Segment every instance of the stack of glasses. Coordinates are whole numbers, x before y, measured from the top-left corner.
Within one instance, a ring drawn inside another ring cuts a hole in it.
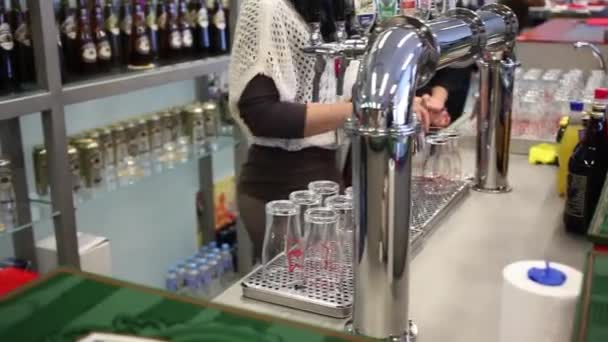
[[[352,266],[352,249],[354,242],[354,218],[352,196],[352,188],[349,195],[339,195],[339,184],[331,181],[316,181],[309,184],[309,189],[291,193],[289,200],[270,201],[266,206],[266,230],[263,249],[263,275],[266,282],[278,288],[297,288],[305,286],[319,289],[324,291],[338,294],[344,291],[343,285]]]

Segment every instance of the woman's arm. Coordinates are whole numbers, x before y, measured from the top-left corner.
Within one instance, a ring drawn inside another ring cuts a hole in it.
[[[348,102],[344,102],[342,103],[329,104],[309,103],[306,107],[306,119],[304,131],[304,136],[311,136],[327,132],[342,127],[346,119],[352,116],[353,110],[352,103]]]

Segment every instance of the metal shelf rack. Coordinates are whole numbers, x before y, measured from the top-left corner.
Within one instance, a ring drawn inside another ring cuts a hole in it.
[[[61,77],[53,1],[45,0],[26,0],[32,19],[32,36],[37,76],[37,89],[0,98],[0,144],[4,155],[11,159],[14,167],[14,183],[17,203],[29,203],[28,191],[19,117],[25,115],[40,112],[43,129],[45,146],[49,156],[48,164],[52,211],[59,214],[53,216],[55,237],[57,241],[58,264],[78,268],[80,264],[76,234],[77,230],[73,197],[70,186],[64,186],[70,183],[69,163],[66,150],[67,140],[64,107],[68,105],[135,91],[168,83],[193,79],[197,80],[197,95],[203,100],[206,96],[207,81],[205,75],[227,69],[229,57],[225,56],[182,62],[145,71],[130,72],[103,77],[77,83],[63,84]],[[36,261],[34,234],[31,228],[12,233],[15,257]],[[212,196],[213,179],[211,173],[211,156],[199,159],[200,189]],[[20,206],[17,212],[17,225],[24,225],[31,222],[31,210],[26,206]],[[213,227],[214,221],[212,213],[207,213],[208,220],[205,225],[210,231]],[[237,13],[234,9],[231,13],[231,28],[234,28]],[[240,0],[231,0],[231,9],[239,8]]]

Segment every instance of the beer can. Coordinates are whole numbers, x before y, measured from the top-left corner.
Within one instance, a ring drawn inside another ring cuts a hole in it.
[[[160,116],[156,114],[147,117],[147,123],[149,142],[150,146],[153,150],[157,150],[162,148],[163,144],[163,139],[162,130],[163,130]]]
[[[139,155],[139,128],[136,121],[132,120],[126,123],[125,130],[126,134],[127,148],[129,156],[135,157]]]
[[[210,138],[218,136],[219,126],[219,120],[220,116],[219,107],[216,102],[211,101],[207,101],[202,104],[203,112],[204,110],[205,126],[205,130],[206,136]]]
[[[80,169],[80,162],[77,148],[72,145],[68,145],[67,151],[68,155],[68,159],[70,170],[72,177],[72,188],[74,192],[78,192],[82,186],[82,179]]]
[[[191,144],[199,144],[203,143],[206,137],[205,123],[205,119],[203,107],[198,104],[194,104],[187,107],[185,111],[187,113],[185,123],[185,133],[189,138]]]
[[[146,119],[141,118],[136,121],[137,132],[138,154],[141,155],[151,152],[151,147],[147,123]]]
[[[125,128],[122,124],[116,124],[111,127],[112,137],[114,148],[114,159],[116,164],[121,163],[125,158],[129,156],[128,150],[127,139]]]
[[[12,164],[9,159],[4,157],[0,157],[0,202],[3,204],[10,204],[15,202],[15,196],[13,178],[13,173]]]
[[[36,191],[38,195],[43,196],[48,195],[48,189],[49,185],[48,178],[48,165],[47,152],[44,146],[40,145],[36,145],[33,150],[33,155],[34,171]]]
[[[103,167],[101,150],[99,144],[93,139],[84,138],[75,142],[78,152],[80,163],[80,171],[83,183],[88,188],[92,188],[97,186],[103,182]]]
[[[97,129],[98,137],[97,141],[101,150],[102,158],[104,167],[111,167],[116,165],[114,143],[112,137],[112,130],[108,127],[106,127]]]
[[[161,113],[162,132],[163,140],[163,144],[176,141],[177,140],[177,136],[174,137],[174,133],[177,129],[175,127],[177,124],[173,115],[170,111]]]
[[[177,141],[179,137],[183,136],[184,134],[184,123],[182,119],[183,115],[182,113],[183,111],[183,107],[175,107],[170,110],[171,115],[172,113],[174,125],[172,131],[172,137],[174,141]]]

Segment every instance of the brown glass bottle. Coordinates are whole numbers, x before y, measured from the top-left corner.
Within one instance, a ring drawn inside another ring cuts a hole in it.
[[[159,34],[157,22],[157,16],[156,9],[154,5],[152,0],[147,0],[145,6],[145,11],[147,31],[149,37],[150,45],[151,52],[154,60],[158,59],[159,49]]]
[[[197,55],[202,56],[208,56],[211,52],[211,44],[209,28],[210,21],[209,20],[209,14],[204,0],[195,0],[191,2],[191,16],[193,24],[194,46]]]
[[[168,58],[167,48],[169,44],[168,40],[169,36],[167,32],[168,28],[168,15],[165,2],[162,0],[157,0],[156,13],[156,22],[158,29],[159,48],[158,51],[159,58]]]
[[[188,9],[188,5],[186,0],[178,0],[178,18],[179,28],[182,40],[182,55],[187,56],[193,52],[193,45],[194,43],[193,38],[192,27],[191,27]]]
[[[160,42],[161,40],[161,48],[162,56],[166,58],[174,58],[179,57],[182,46],[182,39],[178,24],[179,20],[176,2],[170,0],[166,0],[165,5],[166,14],[165,19],[166,17],[165,29],[159,30],[161,35]]]
[[[105,20],[104,11],[101,0],[95,0],[92,9],[92,30],[97,52],[98,66],[101,71],[105,71],[109,70],[112,64],[112,50],[108,35],[104,29]]]
[[[128,65],[130,61],[131,51],[131,39],[133,19],[132,12],[132,8],[130,0],[123,0],[120,9],[120,22],[119,26],[120,30],[120,35],[122,58],[122,65]]]
[[[62,0],[60,7],[59,14],[60,40],[65,64],[68,72],[77,72],[78,61],[79,54],[77,38],[78,34],[78,28],[76,18],[75,9],[72,2],[68,0]]]
[[[21,6],[21,2],[17,0],[11,0],[11,26],[14,31],[16,72],[16,78],[19,83],[35,81],[35,66],[33,48],[31,38],[31,33],[29,23],[29,13],[24,12]]]
[[[107,0],[104,7],[104,12],[105,22],[104,26],[105,32],[109,42],[112,54],[112,65],[116,66],[120,65],[122,60],[120,34],[120,30],[118,24],[119,20],[113,1]]]
[[[133,17],[131,33],[131,37],[130,50],[131,52],[129,65],[139,67],[150,65],[153,61],[153,57],[151,51],[149,38],[147,28],[144,7],[139,0],[135,0],[133,8]]]
[[[226,15],[222,4],[222,0],[208,0],[208,7],[211,20],[210,30],[211,40],[211,46],[212,54],[219,55],[228,53],[229,49],[228,35]],[[209,9],[210,4],[213,6]]]
[[[14,70],[15,70],[14,43],[11,28],[9,21],[8,15],[3,2],[0,2],[0,92],[10,92],[16,90],[17,86],[17,79]]]
[[[78,63],[80,72],[87,73],[92,73],[97,71],[97,50],[94,41],[91,28],[91,24],[89,16],[89,12],[87,7],[86,0],[80,0],[78,8],[78,36],[77,40],[78,44]]]

